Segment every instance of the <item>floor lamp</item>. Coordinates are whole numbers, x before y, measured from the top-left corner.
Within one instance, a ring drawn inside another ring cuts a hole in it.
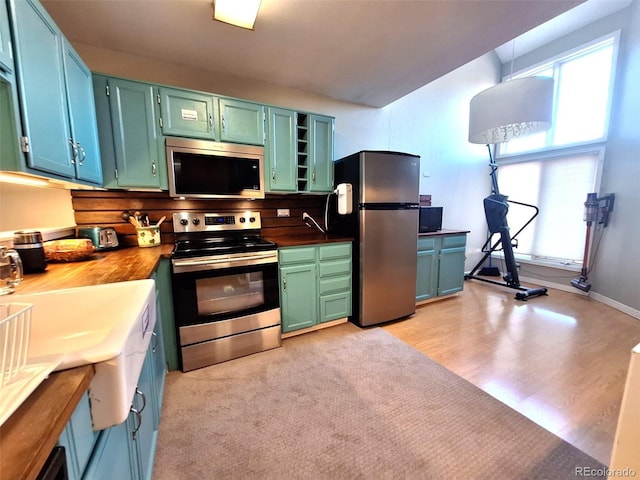
[[[500,194],[497,179],[497,165],[491,152],[491,145],[505,142],[531,134],[547,130],[551,127],[553,108],[553,98],[554,82],[551,77],[530,76],[501,83],[481,92],[472,98],[470,104],[469,133],[469,142],[486,145],[489,153],[492,183],[492,194],[484,199],[485,215],[490,235],[482,250],[486,254],[475,267],[465,276],[465,280],[473,279],[504,286],[518,290],[515,299],[526,300],[531,297],[547,294],[547,288],[527,288],[520,285],[516,262],[513,251],[513,240],[539,214],[536,206],[510,201],[507,196]],[[507,271],[503,276],[504,283],[477,276],[476,273],[493,252],[499,249],[503,251]],[[506,218],[510,202],[534,208],[536,212],[522,228],[512,236]],[[500,240],[491,246],[493,234],[499,234]]]

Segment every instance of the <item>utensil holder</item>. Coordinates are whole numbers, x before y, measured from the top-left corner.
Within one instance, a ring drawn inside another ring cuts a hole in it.
[[[148,227],[138,227],[136,228],[138,244],[139,247],[155,247],[160,246],[161,242],[160,233],[160,228],[157,226],[150,226]]]

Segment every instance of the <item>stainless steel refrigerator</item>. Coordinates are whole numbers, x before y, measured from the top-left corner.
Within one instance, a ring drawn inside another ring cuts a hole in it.
[[[415,313],[419,187],[420,156],[405,153],[376,151],[360,151],[335,162],[335,184],[346,182],[353,185],[353,212],[349,215],[336,217],[330,232],[345,234],[355,237],[353,252],[353,278],[352,291],[354,295],[351,321],[361,326],[373,325],[401,318]]]

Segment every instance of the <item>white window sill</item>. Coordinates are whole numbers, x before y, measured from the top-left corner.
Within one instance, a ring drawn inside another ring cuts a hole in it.
[[[554,259],[532,259],[526,256],[514,254],[517,263],[521,263],[556,269],[574,272],[581,272],[582,269],[582,265],[571,262]],[[501,252],[497,252],[492,255],[495,259],[504,260],[504,256]]]

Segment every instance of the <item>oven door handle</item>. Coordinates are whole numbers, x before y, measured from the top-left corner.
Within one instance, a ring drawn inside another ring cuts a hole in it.
[[[238,267],[256,265],[270,263],[277,263],[277,253],[270,252],[270,253],[261,254],[213,259],[183,260],[173,260],[174,273],[184,273],[201,270]]]

